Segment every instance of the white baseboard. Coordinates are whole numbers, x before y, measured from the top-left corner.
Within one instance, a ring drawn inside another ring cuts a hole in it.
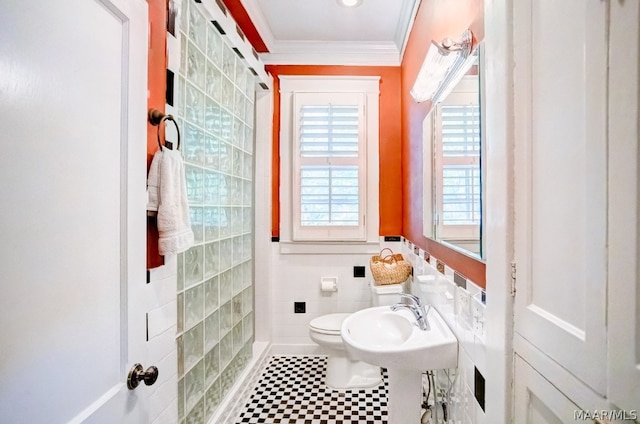
[[[270,350],[270,355],[322,355],[326,354],[320,346],[316,344],[272,344]]]

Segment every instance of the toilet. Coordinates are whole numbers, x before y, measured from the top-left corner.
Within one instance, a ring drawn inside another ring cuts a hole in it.
[[[340,333],[342,323],[351,313],[335,313],[318,317],[312,320],[309,325],[310,338],[324,349],[327,356],[326,380],[325,384],[330,388],[339,390],[346,389],[357,389],[375,387],[381,383],[380,367],[349,358]],[[390,305],[400,302],[400,294],[405,292],[404,284],[377,286],[371,283],[371,302],[372,306]]]

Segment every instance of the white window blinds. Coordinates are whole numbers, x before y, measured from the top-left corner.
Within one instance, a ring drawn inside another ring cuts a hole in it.
[[[346,239],[359,239],[364,237],[364,183],[366,172],[363,123],[363,103],[361,95],[296,93],[295,121],[297,129],[295,138],[294,175],[296,177],[294,187],[294,197],[298,200],[295,213],[294,236],[296,240],[320,240],[334,238],[337,231]]]
[[[442,105],[440,110],[442,134],[442,206],[441,217],[443,225],[479,225],[481,217],[480,206],[481,202],[480,191],[481,187],[480,174],[480,122],[479,105]]]

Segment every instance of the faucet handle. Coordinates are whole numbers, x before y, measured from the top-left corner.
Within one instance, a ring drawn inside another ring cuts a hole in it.
[[[417,306],[422,306],[422,303],[419,297],[412,294],[406,293],[401,293],[400,295],[402,299],[406,299]]]

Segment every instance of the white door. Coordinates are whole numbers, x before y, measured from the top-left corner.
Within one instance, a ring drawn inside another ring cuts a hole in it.
[[[35,2],[3,0],[0,15],[0,221],[0,317],[0,422],[18,424],[82,422],[113,423],[146,423],[146,386],[128,391],[125,376],[135,362],[145,362],[145,306],[139,294],[145,287],[145,196],[147,57],[147,3],[143,0],[51,0]]]
[[[514,3],[515,175],[515,259],[517,270],[517,289],[515,305],[515,331],[521,337],[601,395],[606,394],[606,353],[607,169],[607,2],[600,0],[521,0]]]

